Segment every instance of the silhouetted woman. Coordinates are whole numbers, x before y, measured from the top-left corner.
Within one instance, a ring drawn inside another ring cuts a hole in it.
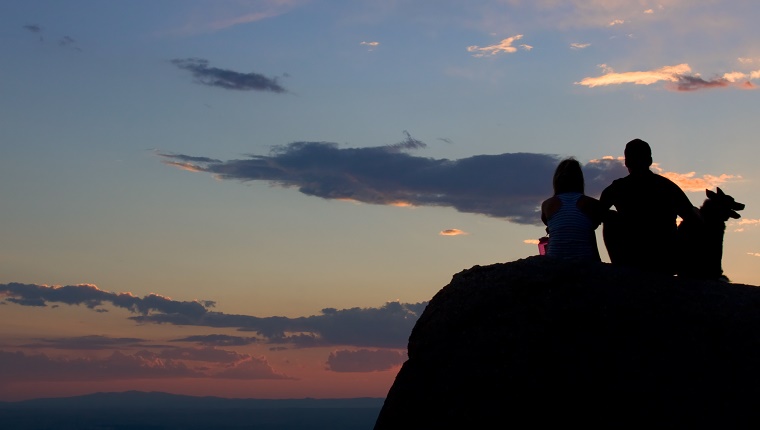
[[[594,232],[601,222],[601,209],[599,201],[584,194],[584,179],[580,163],[571,157],[561,161],[555,171],[553,178],[554,196],[544,201],[541,206],[541,219],[547,227],[550,241],[545,255],[566,258],[578,258],[601,261]]]

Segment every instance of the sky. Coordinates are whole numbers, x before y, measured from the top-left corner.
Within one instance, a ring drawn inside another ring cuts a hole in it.
[[[405,357],[408,335],[429,300],[459,272],[474,266],[513,261],[538,254],[537,239],[545,234],[537,208],[552,193],[551,178],[558,161],[571,155],[583,163],[587,194],[598,197],[604,187],[626,173],[621,160],[625,143],[639,137],[653,146],[653,170],[677,182],[697,207],[717,186],[746,205],[741,218],[727,222],[722,268],[733,282],[760,286],[760,196],[758,189],[760,66],[760,3],[753,0],[565,0],[149,0],[106,2],[92,0],[7,0],[0,3],[0,275],[0,401],[130,390],[251,398],[320,398],[385,397]],[[609,261],[598,229],[597,236],[603,260]]]

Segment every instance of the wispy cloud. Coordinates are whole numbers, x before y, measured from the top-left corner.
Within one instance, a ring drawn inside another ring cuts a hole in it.
[[[31,284],[9,283],[0,285],[0,296],[7,303],[24,306],[45,307],[59,304],[83,306],[95,311],[109,305],[133,313],[128,319],[141,323],[157,323],[224,328],[234,328],[257,333],[257,338],[201,337],[182,339],[212,346],[256,342],[278,344],[288,343],[298,347],[306,347],[330,345],[348,345],[368,347],[403,347],[414,324],[427,303],[407,304],[389,302],[380,308],[324,309],[321,315],[294,318],[276,317],[261,317],[228,314],[212,311],[213,301],[176,301],[154,293],[141,298],[128,293],[112,293],[89,284],[62,286],[51,286]],[[98,349],[110,342],[128,342],[124,340],[107,340],[102,338],[67,339],[65,343],[81,349]],[[297,336],[290,333],[302,333]],[[57,344],[47,341],[52,346]]]
[[[466,235],[467,233],[459,229],[447,229],[439,232],[439,235],[446,236],[453,236]]]
[[[502,40],[497,44],[481,47],[476,45],[468,46],[466,51],[472,52],[474,57],[480,57],[495,56],[500,54],[513,53],[518,51],[518,47],[512,46],[514,42],[523,38],[523,35],[519,34]],[[525,50],[532,50],[532,46],[523,44],[519,47]]]
[[[248,90],[267,91],[277,93],[283,93],[287,91],[278,83],[277,78],[270,78],[254,72],[248,73],[244,73],[213,67],[209,67],[209,61],[204,59],[196,58],[187,58],[185,59],[177,59],[171,60],[171,63],[181,69],[190,71],[195,78],[197,83],[208,86],[234,90],[246,91]]]
[[[751,219],[743,218],[738,220],[729,220],[726,226],[732,228],[734,232],[744,232],[746,227],[753,227],[760,226],[760,219]]]
[[[577,50],[584,49],[590,46],[592,44],[588,43],[571,43],[570,47],[572,48],[570,49],[575,49]]]
[[[760,78],[760,71],[746,73],[736,72],[727,73],[720,77],[705,79],[698,74],[693,74],[690,66],[685,63],[647,71],[617,72],[605,64],[598,65],[604,72],[603,76],[585,78],[574,84],[591,87],[626,84],[649,85],[660,82],[666,82],[666,88],[677,91],[693,91],[710,88],[733,87],[743,89],[751,89],[756,87],[750,80]]]
[[[188,348],[179,350],[170,350],[157,353],[146,350],[141,350],[131,353],[115,351],[105,358],[89,357],[54,356],[47,354],[29,354],[19,351],[15,352],[0,350],[0,381],[8,382],[57,381],[89,381],[147,379],[191,378],[284,379],[293,379],[288,376],[275,371],[264,358],[234,352],[209,349],[201,349],[194,351]],[[211,365],[207,367],[192,367],[185,362],[202,361]]]
[[[42,29],[39,25],[35,24],[26,24],[28,25],[24,25],[23,28],[33,33],[41,33]]]
[[[172,342],[191,342],[206,346],[242,346],[256,343],[260,341],[258,338],[254,337],[236,336],[217,334],[213,334],[209,335],[194,335],[176,339],[173,339]]]
[[[376,41],[369,41],[371,42],[366,41],[362,41],[360,44],[360,45],[368,47],[368,50],[371,51],[373,50],[380,45],[380,43]]]
[[[406,354],[396,350],[375,350],[362,349],[358,350],[342,350],[336,351],[330,354],[326,363],[327,369],[336,372],[367,372],[388,370],[403,363],[407,358]]]
[[[235,26],[249,24],[283,15],[300,6],[309,2],[311,0],[240,0],[232,2],[220,2],[212,0],[201,0],[182,18],[184,22],[180,27],[168,31],[168,33],[178,35],[186,35],[215,32],[227,29]]]
[[[139,345],[146,340],[137,338],[115,338],[99,335],[89,335],[63,338],[37,339],[35,343],[22,345],[26,348],[49,348],[71,350],[104,350],[122,347],[133,347]]]
[[[706,189],[712,189],[734,181],[738,181],[744,179],[739,175],[723,174],[717,175],[705,174],[701,176],[697,176],[696,172],[679,173],[664,170],[659,163],[652,163],[651,170],[669,179],[675,183],[686,192],[702,192]],[[601,159],[591,159],[584,168],[584,171],[593,170],[589,167],[599,163],[605,164],[614,163],[624,164],[624,157],[612,157],[608,156]],[[586,173],[587,178],[589,173]]]
[[[665,172],[657,166],[653,166],[658,170],[661,175],[666,177],[676,183],[685,191],[697,192],[707,189],[713,189],[726,183],[737,180],[741,180],[743,178],[738,175],[733,175],[723,174],[716,176],[707,174],[700,177],[696,177],[696,172],[681,173],[671,172]]]
[[[625,20],[619,19],[614,19],[607,25],[611,27],[613,26],[625,24]]]

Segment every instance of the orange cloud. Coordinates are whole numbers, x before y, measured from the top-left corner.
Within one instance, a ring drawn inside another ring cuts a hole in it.
[[[371,51],[375,48],[380,45],[380,43],[376,41],[372,41],[368,42],[367,41],[363,41],[359,44],[361,45],[369,47],[370,52]]]
[[[498,44],[482,47],[474,45],[466,47],[468,52],[474,52],[473,56],[478,57],[494,56],[500,53],[515,53],[519,49],[511,45],[516,41],[522,39],[523,35],[520,34],[504,39]],[[528,50],[532,49],[532,46],[526,45],[521,45],[522,49]]]
[[[439,235],[446,236],[451,236],[466,235],[467,233],[461,230],[457,229],[447,229],[440,232],[439,231]]]
[[[665,171],[660,167],[659,163],[653,163],[651,169],[657,173],[669,179],[675,183],[686,192],[702,192],[706,189],[713,189],[726,183],[741,180],[743,176],[739,175],[721,174],[719,176],[707,174],[697,177],[695,172],[682,173]],[[622,157],[604,156],[600,159],[591,159],[588,164],[600,164],[606,161],[615,160],[623,164],[626,158]]]
[[[625,23],[625,21],[620,19],[616,19],[612,21],[607,25],[611,27],[616,25],[620,25],[624,23]]]
[[[704,175],[701,177],[696,177],[694,172],[683,173],[669,172],[659,172],[662,176],[666,177],[674,182],[685,191],[703,191],[706,189],[713,189],[729,181],[741,179],[741,176],[735,175],[722,174],[718,176],[710,175]]]
[[[760,257],[760,253],[756,253],[748,252],[747,254],[752,256],[759,257]]]
[[[743,225],[756,225],[760,224],[760,219],[742,219],[738,221],[736,221],[736,224]]]
[[[745,230],[743,226],[755,226],[760,225],[760,219],[742,219],[738,220],[730,220],[730,226],[739,226],[732,231],[736,232],[742,232]]]
[[[536,239],[525,239],[527,240],[523,240],[523,243],[531,245],[538,245],[539,241]]]
[[[590,87],[616,85],[629,83],[639,85],[649,85],[659,82],[665,82],[670,90],[681,91],[692,91],[709,88],[732,87],[742,89],[753,89],[757,87],[749,80],[760,79],[760,70],[747,73],[739,72],[732,72],[710,79],[704,79],[698,74],[692,74],[689,64],[684,63],[677,65],[664,67],[648,71],[638,71],[618,73],[604,63],[598,66],[603,69],[604,75],[597,77],[587,77],[574,84]]]
[[[166,161],[162,161],[163,164],[176,167],[181,169],[184,170],[194,172],[201,172],[204,170],[202,170],[196,166],[190,163],[182,162]]]
[[[603,69],[605,74],[598,77],[587,77],[574,84],[586,86],[591,88],[599,86],[615,85],[627,83],[631,83],[639,85],[648,85],[662,81],[677,82],[680,76],[692,71],[688,64],[683,63],[675,66],[667,66],[657,69],[649,71],[639,71],[618,73],[613,71],[610,67],[605,64],[600,64],[599,67]]]

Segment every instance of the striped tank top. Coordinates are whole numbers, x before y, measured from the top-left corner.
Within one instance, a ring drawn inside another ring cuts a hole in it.
[[[576,205],[582,193],[571,192],[555,195],[562,203],[560,209],[547,220],[547,229],[550,239],[547,251],[548,256],[567,258],[582,258],[600,261],[593,224],[590,218],[580,211]]]

